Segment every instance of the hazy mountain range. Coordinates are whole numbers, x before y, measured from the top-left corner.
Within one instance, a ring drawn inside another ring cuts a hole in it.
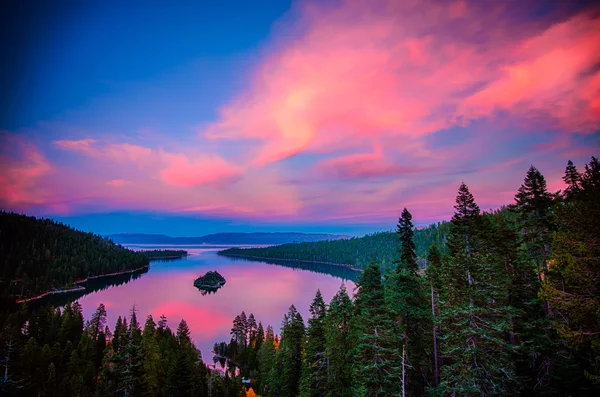
[[[108,235],[108,237],[116,243],[123,244],[153,244],[186,245],[209,244],[283,244],[297,242],[311,242],[329,240],[347,239],[352,237],[345,235],[327,234],[288,232],[264,232],[242,233],[233,232],[231,233],[220,233],[212,234],[196,237],[175,237],[159,234],[125,233]]]

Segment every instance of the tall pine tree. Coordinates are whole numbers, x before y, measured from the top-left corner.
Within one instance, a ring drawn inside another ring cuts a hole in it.
[[[318,289],[316,295],[310,306],[311,317],[308,321],[306,349],[304,355],[304,363],[300,394],[302,396],[310,397],[325,396],[327,389],[327,381],[328,367],[329,363],[326,356],[326,348],[325,327],[326,307],[320,291]]]
[[[544,177],[539,170],[532,165],[527,172],[524,182],[519,189],[515,197],[517,211],[519,215],[519,226],[522,230],[523,238],[523,243],[526,248],[530,258],[535,264],[540,282],[546,276],[548,272],[547,263],[550,254],[551,238],[551,234],[554,228],[554,224],[552,210],[554,200],[553,195],[548,192],[546,182]]]
[[[355,345],[352,330],[352,326],[354,310],[352,301],[348,295],[345,287],[343,283],[339,290],[330,302],[325,326],[326,330],[326,353],[328,370],[327,397],[349,397],[353,396],[351,388],[349,386],[352,382],[352,372],[354,364],[352,349]]]
[[[385,302],[384,290],[380,268],[377,264],[371,263],[365,270],[357,283],[358,290],[355,301],[355,306],[357,314],[355,318],[357,335],[355,353],[356,358],[355,385],[355,395],[364,396],[387,396],[398,391],[400,369],[398,347],[394,342],[392,314]]]
[[[467,395],[507,395],[515,392],[515,383],[514,366],[505,336],[509,329],[509,309],[506,294],[506,275],[491,251],[486,246],[486,240],[495,237],[490,226],[480,214],[480,210],[466,185],[462,182],[457,196],[450,237],[448,243],[450,254],[447,261],[442,262],[443,287],[440,292],[442,331],[442,347],[444,358],[440,387],[446,394]]]
[[[393,335],[399,362],[395,363],[400,369],[400,392],[403,396],[408,395],[423,395],[425,385],[424,380],[429,372],[426,362],[425,338],[429,332],[431,323],[429,312],[418,271],[417,256],[415,252],[414,235],[414,228],[410,212],[405,207],[399,220],[397,232],[399,236],[400,244],[399,260],[396,268],[388,277],[386,285],[386,304],[390,309],[393,321]]]

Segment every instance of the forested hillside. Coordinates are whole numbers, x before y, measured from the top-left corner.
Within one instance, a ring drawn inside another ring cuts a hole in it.
[[[502,211],[483,214],[465,183],[460,186],[444,252],[436,245],[429,246],[426,274],[419,273],[412,216],[407,209],[402,212],[398,226],[396,269],[382,274],[379,263],[371,262],[360,276],[354,298],[350,298],[343,286],[327,306],[318,290],[306,321],[292,304],[284,317],[279,337],[270,326],[265,327],[252,315],[241,314],[234,318],[230,341],[214,344],[215,360],[228,363],[232,374],[238,369],[243,376],[252,379],[253,391],[264,397],[291,396],[547,396],[600,396],[600,203],[600,163],[594,157],[581,174],[570,161],[564,179],[568,187],[560,194],[548,193],[544,177],[533,165],[515,196],[515,204]]]
[[[343,240],[312,242],[287,244],[262,248],[231,248],[220,252],[221,255],[238,256],[249,256],[287,260],[302,260],[346,264],[356,268],[364,268],[372,261],[379,263],[384,268],[391,267],[393,263],[398,257],[398,235],[392,231],[376,233],[357,238]],[[449,229],[449,222],[441,222],[415,231],[416,254],[421,258],[425,258],[429,247],[432,243],[444,249]]]
[[[8,295],[23,297],[34,296],[54,288],[62,288],[72,286],[75,281],[86,277],[137,269],[148,264],[148,258],[143,254],[126,249],[101,236],[76,230],[63,224],[47,219],[43,219],[12,213],[0,212],[0,262],[1,266],[0,295],[6,299]]]

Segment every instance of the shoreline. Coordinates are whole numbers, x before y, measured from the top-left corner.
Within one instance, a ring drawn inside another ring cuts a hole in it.
[[[345,268],[351,270],[359,272],[363,272],[363,269],[359,269],[352,266],[348,264],[342,264],[338,263],[328,262],[309,260],[293,259],[275,258],[264,257],[249,255],[219,253],[219,255],[232,257],[247,258],[254,259],[258,259],[266,261],[281,261],[298,262],[309,263],[322,264]]]
[[[133,273],[144,269],[149,268],[149,264],[139,267],[139,268],[106,274],[91,276],[86,277],[85,279],[77,280],[73,283],[76,287],[58,290],[53,290],[47,291],[41,294],[28,298],[20,299],[16,299],[15,303],[19,304],[37,300],[49,295],[62,294],[73,292],[81,291],[85,291],[87,289],[80,285],[90,280],[106,277],[114,276]]]
[[[171,259],[180,259],[185,258],[190,255],[188,253],[187,255],[177,256],[159,257],[146,257],[150,260],[154,260]]]

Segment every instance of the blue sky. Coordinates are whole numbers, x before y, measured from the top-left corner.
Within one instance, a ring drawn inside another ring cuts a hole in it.
[[[3,5],[1,36],[11,38],[0,43],[4,72],[0,76],[3,100],[0,112],[0,208],[62,220],[74,226],[99,233],[148,232],[183,236],[225,231],[294,231],[358,234],[393,228],[402,209],[407,206],[419,226],[450,218],[457,185],[466,181],[483,209],[495,208],[510,203],[531,163],[540,169],[554,192],[562,187],[561,176],[569,158],[580,167],[600,152],[600,18],[594,2],[534,2],[512,1],[484,5],[479,1],[415,2],[337,0],[188,2],[88,2],[62,1],[12,1]]]

